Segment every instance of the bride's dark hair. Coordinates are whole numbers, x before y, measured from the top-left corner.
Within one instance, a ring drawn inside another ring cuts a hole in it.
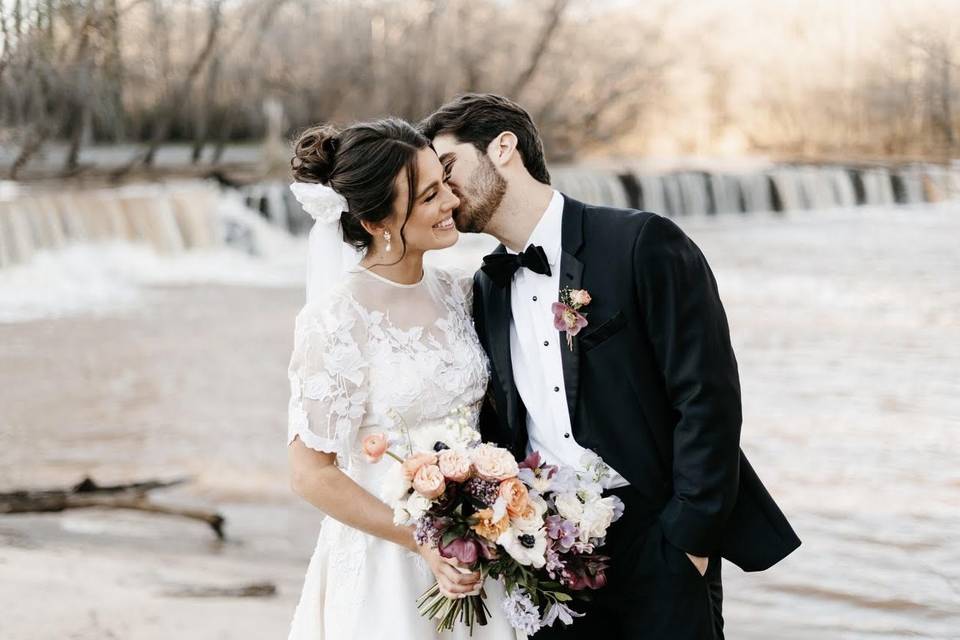
[[[354,124],[341,129],[329,124],[314,126],[302,132],[297,138],[291,165],[294,179],[299,182],[325,184],[347,199],[349,211],[341,213],[341,227],[345,241],[359,249],[367,249],[372,243],[372,235],[361,225],[361,221],[380,222],[389,217],[396,194],[395,178],[405,168],[408,187],[408,199],[404,221],[400,231],[402,245],[401,260],[405,251],[403,228],[415,202],[417,181],[417,151],[429,147],[430,141],[408,122],[397,118],[385,119]]]

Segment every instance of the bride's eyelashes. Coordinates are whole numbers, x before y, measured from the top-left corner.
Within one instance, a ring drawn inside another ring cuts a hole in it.
[[[423,203],[429,203],[436,199],[437,195],[439,194],[439,190],[434,190],[431,194],[424,199]],[[442,180],[444,184],[448,184],[450,179],[450,173],[445,171]]]

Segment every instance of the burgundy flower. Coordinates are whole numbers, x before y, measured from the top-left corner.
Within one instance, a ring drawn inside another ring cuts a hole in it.
[[[568,555],[564,557],[566,561],[566,567],[561,573],[561,581],[572,590],[599,589],[608,584],[605,571],[608,567],[609,557],[598,555]]]
[[[518,466],[521,468],[525,468],[535,470],[539,467],[541,463],[541,459],[540,455],[538,451],[532,451]]]
[[[551,307],[554,317],[554,325],[556,330],[565,332],[570,336],[576,336],[580,330],[588,325],[587,319],[576,310],[569,306],[559,302],[554,302]]]
[[[462,538],[457,538],[446,545],[441,545],[439,548],[440,555],[447,558],[455,558],[462,564],[469,566],[474,564],[477,560],[481,552],[480,545],[474,540]]]

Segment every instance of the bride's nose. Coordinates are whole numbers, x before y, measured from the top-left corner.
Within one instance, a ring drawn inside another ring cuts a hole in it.
[[[452,211],[460,206],[460,200],[452,191],[448,186],[444,185],[443,190],[443,196],[442,205],[444,211]]]

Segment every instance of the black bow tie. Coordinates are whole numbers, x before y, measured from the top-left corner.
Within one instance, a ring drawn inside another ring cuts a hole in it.
[[[481,270],[489,276],[499,287],[504,287],[509,284],[514,274],[519,268],[524,267],[542,275],[551,276],[551,270],[544,249],[540,246],[530,245],[527,249],[518,254],[502,253],[491,254],[484,257]]]

